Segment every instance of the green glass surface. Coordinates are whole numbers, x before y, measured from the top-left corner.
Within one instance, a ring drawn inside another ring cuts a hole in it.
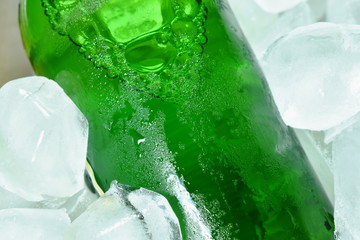
[[[106,190],[113,179],[135,187],[142,187],[161,193],[168,199],[179,219],[184,239],[222,239],[313,240],[334,239],[332,209],[316,180],[307,160],[292,131],[284,125],[279,116],[263,76],[239,28],[234,22],[226,2],[216,0],[23,0],[20,9],[20,21],[24,44],[36,72],[57,81],[85,114],[90,124],[88,159],[94,170],[99,185]]]

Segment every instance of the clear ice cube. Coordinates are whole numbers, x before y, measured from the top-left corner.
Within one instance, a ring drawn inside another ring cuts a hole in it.
[[[87,121],[80,111],[59,86],[56,82],[43,77],[28,77],[9,82],[0,89],[0,185],[7,190],[16,194],[29,201],[41,201],[56,198],[65,198],[73,195],[84,188],[84,174],[86,158],[88,129]]]
[[[80,216],[90,205],[98,199],[98,195],[97,194],[90,191],[89,188],[84,188],[84,189],[80,191],[70,198],[63,204],[58,208],[64,208],[69,216],[71,220],[73,220]]]
[[[27,208],[50,209],[64,209],[69,216],[71,220],[75,219],[83,213],[91,203],[98,199],[97,193],[93,193],[87,187],[83,189],[74,195],[68,198],[58,198],[49,200],[45,200],[38,202],[28,201],[15,194],[4,189],[0,187],[0,209],[19,208]]]
[[[296,128],[313,130],[317,131],[332,128],[354,115],[360,110],[360,85],[358,79],[360,72],[360,26],[350,25],[339,25],[328,23],[319,23],[296,29],[273,44],[265,55],[261,62],[275,101],[282,117],[286,124]]]
[[[36,203],[34,202],[28,201],[13,193],[8,191],[5,189],[0,187],[0,211],[1,209],[14,208],[32,208],[36,206]]]
[[[360,188],[359,184],[360,178],[359,172],[360,166],[360,120],[358,122],[342,131],[334,140],[332,143],[333,151],[334,173],[335,207],[334,205],[335,215],[334,213],[337,239],[341,240],[360,239],[360,230],[359,226],[360,212]]]
[[[358,0],[328,0],[327,5],[327,16],[326,20],[329,22],[344,24],[360,24],[360,14],[359,16],[360,8],[360,1]]]
[[[311,10],[314,20],[320,21],[324,21],[326,15],[327,1],[328,0],[307,0],[307,4],[308,4]]]
[[[113,182],[109,191],[103,196],[96,201],[79,217],[74,221],[66,234],[66,240],[88,240],[95,239],[99,240],[103,239],[110,240],[125,239],[129,240],[133,239],[139,240],[143,239],[164,240],[170,240],[181,239],[181,234],[178,220],[167,200],[162,196],[154,192],[144,189],[133,189],[127,186],[118,184],[117,182]]]
[[[1,239],[12,240],[63,240],[65,231],[70,226],[70,220],[65,211],[63,210],[35,209],[16,209],[8,209],[0,210],[0,229]]]
[[[232,9],[237,20],[257,57],[260,58],[270,45],[279,38],[290,31],[298,27],[310,24],[315,22],[315,18],[314,14],[320,14],[316,12],[314,13],[307,2],[302,2],[299,4],[280,13],[273,13],[267,12],[262,9],[252,0],[229,0],[229,4]]]

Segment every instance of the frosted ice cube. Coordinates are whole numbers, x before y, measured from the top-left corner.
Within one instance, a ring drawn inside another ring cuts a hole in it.
[[[254,0],[258,5],[260,7],[265,11],[272,13],[279,13],[287,10],[294,7],[298,4],[304,1],[305,0],[270,0],[272,1],[266,0]]]
[[[70,225],[70,220],[64,210],[35,209],[5,209],[0,211],[0,227],[1,239],[22,240],[63,240],[65,231]]]
[[[303,2],[288,10],[282,13],[276,14],[267,12],[262,9],[252,0],[230,0],[229,3],[233,11],[235,16],[252,48],[258,58],[267,50],[268,46],[280,37],[297,27],[307,25],[315,22],[315,18],[312,16],[312,12],[307,2]]]
[[[109,240],[116,239],[139,240],[143,239],[164,240],[181,239],[181,234],[178,221],[169,204],[165,198],[158,194],[142,188],[134,190],[127,186],[117,184],[117,182],[113,182],[109,191],[102,197],[95,202],[79,217],[74,221],[66,234],[66,240],[88,240],[95,239],[99,240],[103,239]]]
[[[359,24],[360,22],[360,14],[359,16],[360,8],[360,1],[358,0],[328,0],[327,9],[327,18],[326,20],[330,22],[346,24]]]
[[[328,23],[319,23],[296,29],[273,44],[261,62],[275,101],[282,117],[286,124],[296,128],[315,130],[324,130],[335,126],[357,113],[360,109],[360,84],[358,80],[360,73],[360,26],[350,25],[339,25]]]
[[[43,77],[29,77],[9,82],[0,89],[0,184],[7,190],[17,194],[28,201],[40,201],[52,198],[63,198],[72,196],[84,187],[84,174],[86,158],[88,127],[86,119],[71,100],[67,97],[63,90],[55,82]]]
[[[360,177],[359,173],[360,165],[360,122],[358,122],[344,130],[337,136],[333,142],[333,150],[335,193],[335,223],[338,240],[360,239],[360,229],[359,225],[360,213],[360,185],[359,187]]]

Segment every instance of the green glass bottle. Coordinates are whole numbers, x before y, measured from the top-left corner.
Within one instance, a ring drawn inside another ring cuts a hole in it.
[[[90,125],[88,159],[94,170],[99,185],[106,190],[114,178],[123,184],[146,188],[161,193],[168,199],[179,219],[184,239],[235,239],[314,240],[333,239],[332,209],[316,180],[307,160],[292,131],[282,123],[261,72],[240,30],[234,21],[226,2],[217,0],[23,0],[20,9],[20,20],[24,43],[36,73],[53,79],[60,84],[88,118]]]

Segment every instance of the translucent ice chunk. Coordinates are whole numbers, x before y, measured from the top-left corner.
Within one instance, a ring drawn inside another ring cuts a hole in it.
[[[327,21],[336,23],[349,24],[359,24],[360,22],[360,14],[359,16],[360,8],[360,1],[358,0],[328,0],[327,7]]]
[[[260,57],[268,47],[272,43],[280,37],[292,30],[298,27],[310,24],[315,22],[315,18],[314,18],[307,2],[303,2],[288,10],[279,14],[266,12],[262,9],[252,0],[229,0],[229,4],[244,33],[256,55]]]
[[[63,90],[55,82],[42,77],[29,77],[9,82],[0,89],[0,184],[7,190],[17,194],[28,201],[40,201],[52,198],[63,198],[71,196],[84,188],[84,174],[86,158],[88,127],[86,119],[71,100],[67,97]]]
[[[96,190],[91,184],[91,179],[89,174],[86,174],[86,186],[81,190],[72,196],[67,198],[56,198],[39,202],[35,202],[35,208],[58,209],[65,209],[67,213],[72,221],[82,214],[89,206],[91,204],[99,198],[99,195]]]
[[[142,188],[137,190],[136,190],[129,193],[128,198],[131,203],[143,216],[148,229],[152,236],[152,239],[171,239],[176,240],[181,239],[181,235],[178,220],[176,216],[173,212],[167,200],[162,196],[154,192]]]
[[[360,213],[360,185],[359,187],[360,177],[359,173],[360,165],[360,122],[357,123],[344,130],[337,136],[333,142],[333,152],[335,188],[335,223],[337,235],[337,239],[341,240],[360,239],[360,229],[359,225]]]
[[[253,0],[228,0],[229,4],[246,37],[250,44],[256,55],[260,55],[266,47],[263,47],[267,44],[262,42],[267,41],[264,36],[268,33],[268,30],[271,26],[277,19],[279,15],[266,12],[259,7]]]
[[[13,193],[8,191],[5,189],[0,187],[0,209],[15,208],[32,208],[36,206],[36,204],[37,203],[28,201]]]
[[[261,62],[275,101],[282,117],[286,124],[296,128],[315,130],[324,130],[335,126],[357,113],[360,109],[360,84],[358,80],[360,72],[360,26],[350,25],[339,25],[328,23],[319,23],[296,29],[273,44]]]
[[[266,0],[254,0],[258,5],[260,7],[265,11],[272,13],[279,13],[287,10],[294,7],[295,6],[301,2],[305,1],[303,0],[270,0],[272,1]]]
[[[4,189],[0,187],[0,209],[19,208],[26,208],[49,209],[64,209],[69,216],[72,221],[82,214],[91,203],[98,199],[98,194],[91,192],[87,187],[77,193],[73,196],[69,198],[64,199],[62,198],[58,199],[46,200],[38,202],[27,201],[19,196]]]
[[[61,208],[65,208],[67,213],[72,221],[75,219],[83,213],[89,206],[91,204],[98,199],[98,195],[95,193],[91,192],[88,188],[85,188],[70,198],[63,204],[59,207]]]
[[[313,18],[318,21],[322,20],[322,22],[325,18],[327,5],[327,0],[307,0],[307,2],[311,10]]]
[[[181,239],[181,234],[178,221],[169,204],[165,198],[158,194],[142,188],[136,190],[132,190],[128,187],[123,185],[119,185],[115,182],[113,182],[109,191],[102,197],[95,202],[79,217],[75,220],[66,234],[66,240],[88,240],[95,239],[100,240],[104,239],[109,240],[125,239],[130,240],[134,239],[139,240],[143,239],[164,240]]]
[[[63,240],[65,231],[70,225],[70,220],[64,210],[35,209],[6,209],[4,210],[0,210],[0,229],[1,239],[22,240]]]

